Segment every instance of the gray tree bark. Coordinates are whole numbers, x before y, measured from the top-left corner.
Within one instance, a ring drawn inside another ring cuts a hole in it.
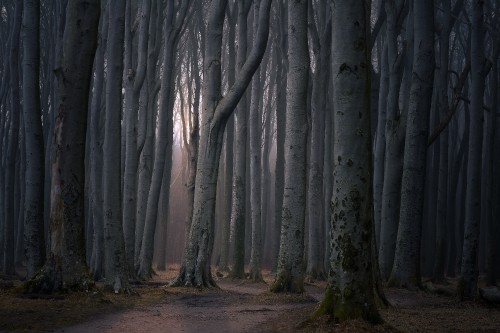
[[[84,234],[84,158],[85,154],[84,149],[89,96],[93,62],[96,48],[100,8],[99,0],[76,0],[68,2],[63,46],[64,50],[60,68],[56,69],[58,84],[54,137],[54,158],[52,166],[50,229],[50,251],[46,264],[26,285],[28,291],[49,291],[65,289],[80,289],[87,290],[92,285],[86,264]]]
[[[2,151],[6,153],[5,168],[5,179],[4,188],[0,190],[4,190],[5,209],[0,214],[4,214],[4,231],[2,235],[4,238],[3,249],[3,272],[8,275],[15,275],[15,269],[14,255],[15,243],[14,195],[15,177],[15,165],[18,148],[20,103],[20,95],[19,64],[20,34],[23,9],[23,2],[18,1],[15,3],[14,16],[14,26],[12,32],[12,41],[10,46],[9,64],[10,78],[10,99],[9,118],[10,128],[5,134],[5,140],[7,140],[6,149]],[[32,273],[30,266],[30,273]]]
[[[331,23],[325,21],[329,20],[329,12],[326,1],[317,7],[318,19],[318,24],[315,23],[314,14],[311,1],[309,1],[309,22],[308,26],[309,34],[309,39],[312,43],[312,53],[315,59],[315,69],[312,75],[311,118],[310,149],[308,179],[307,203],[308,225],[308,234],[309,238],[308,245],[306,275],[313,279],[325,279],[322,250],[321,236],[324,226],[323,219],[323,160],[324,146],[326,96],[329,78],[328,63],[329,57],[331,50]]]
[[[251,212],[251,243],[250,266],[250,279],[254,281],[263,281],[261,272],[262,256],[262,221],[261,198],[261,176],[262,172],[261,159],[261,139],[262,135],[261,131],[262,123],[262,119],[260,109],[262,105],[263,92],[262,85],[261,73],[265,71],[265,67],[260,66],[252,80],[251,101],[249,118],[250,136],[250,198],[251,202],[250,206]],[[258,18],[261,0],[254,1],[254,12],[253,31],[256,36],[258,29]],[[254,39],[254,43],[258,42]]]
[[[224,128],[228,118],[232,113],[245,91],[260,63],[265,52],[269,29],[269,16],[271,0],[264,0],[261,4],[259,19],[259,30],[256,37],[256,42],[239,73],[233,85],[225,96],[221,99],[221,59],[222,31],[227,0],[212,1],[209,11],[205,38],[204,61],[204,80],[202,85],[203,97],[201,131],[196,178],[193,217],[188,242],[179,274],[170,285],[177,286],[185,285],[189,286],[206,287],[215,285],[211,275],[210,265],[211,253],[211,240],[213,236],[215,205],[216,183],[218,175],[219,160],[222,148]]]
[[[307,33],[308,4],[307,0],[288,2],[288,49],[287,96],[285,147],[285,162],[284,195],[281,219],[282,224],[281,229],[280,246],[277,275],[271,287],[272,292],[304,292],[304,270],[303,266],[304,248],[304,238],[306,195],[306,158],[307,136],[307,98],[309,67],[309,55]]]
[[[282,220],[282,209],[284,190],[285,139],[286,107],[287,76],[286,74],[288,66],[288,37],[287,39],[288,12],[284,2],[280,1],[277,3],[279,14],[279,27],[278,36],[279,44],[278,46],[279,54],[282,60],[278,62],[277,68],[278,76],[277,82],[276,113],[276,151],[275,174],[274,224],[273,229],[274,236],[272,250],[273,256],[272,271],[275,272],[277,268],[280,246],[280,239]]]
[[[385,129],[385,140],[386,144],[385,151],[383,194],[382,199],[380,245],[379,250],[380,269],[384,279],[388,277],[391,271],[394,260],[394,256],[399,219],[401,183],[406,122],[406,115],[401,113],[399,109],[399,93],[403,74],[404,54],[398,52],[397,40],[402,21],[404,1],[396,0],[386,0],[386,6],[387,18],[386,39],[388,54],[389,85],[388,90]]]
[[[413,3],[414,27],[414,58],[412,80],[408,110],[408,119],[407,123],[401,196],[400,223],[398,231],[394,263],[389,281],[390,285],[409,287],[420,285],[420,247],[424,200],[428,129],[429,125],[429,114],[432,98],[434,71],[434,8],[432,0],[422,0]]]
[[[233,172],[233,181],[231,222],[234,238],[233,265],[231,271],[231,278],[244,278],[245,250],[246,195],[246,181],[247,125],[248,101],[246,93],[239,102],[235,114],[235,142]],[[251,0],[246,0],[238,4],[237,33],[237,38],[238,42],[237,51],[237,74],[239,74],[246,58],[247,52],[247,19],[251,4]]]
[[[136,215],[137,201],[137,180],[139,155],[138,144],[138,121],[139,99],[143,84],[145,81],[147,70],[147,56],[148,44],[149,22],[151,11],[151,0],[142,0],[139,11],[139,21],[137,59],[135,64],[133,64],[131,50],[132,39],[130,30],[133,26],[126,26],[127,31],[126,35],[127,37],[125,51],[125,107],[124,114],[126,146],[125,147],[125,166],[123,178],[123,228],[128,269],[131,273],[134,272]]]
[[[44,157],[43,134],[41,118],[39,78],[40,52],[39,42],[40,6],[39,1],[25,1],[24,7],[23,24],[24,28],[23,45],[24,52],[23,57],[23,115],[25,132],[24,136],[26,153],[25,196],[24,206],[25,242],[27,261],[27,277],[31,278],[36,271],[43,265],[45,258],[45,251],[43,227],[44,223]]]
[[[158,208],[164,172],[166,176],[165,184],[170,184],[172,161],[173,124],[174,88],[174,74],[175,54],[180,34],[188,8],[188,1],[184,0],[179,4],[177,18],[176,15],[174,1],[167,1],[166,21],[164,24],[163,36],[164,40],[163,59],[163,73],[161,79],[161,86],[160,91],[157,136],[154,149],[154,158],[151,182],[147,203],[146,215],[141,247],[138,259],[137,274],[140,279],[150,279],[152,272],[152,263],[154,248],[154,235],[158,214]],[[165,198],[169,198],[169,186],[165,190]],[[163,170],[167,167],[167,171]]]
[[[103,169],[103,193],[105,265],[105,285],[116,293],[128,291],[128,274],[125,250],[122,220],[122,207],[121,184],[122,176],[121,169],[122,151],[116,147],[121,147],[122,86],[123,62],[124,46],[125,2],[120,0],[109,0],[109,20],[107,54],[106,99],[105,132],[103,151],[104,160]]]
[[[90,267],[94,280],[98,280],[104,277],[104,233],[103,196],[103,152],[104,130],[105,112],[103,112],[103,100],[105,97],[105,87],[104,66],[107,41],[109,18],[109,9],[106,1],[101,7],[102,12],[100,25],[98,45],[94,62],[94,74],[92,98],[90,110],[91,114],[90,127],[90,131],[91,135],[90,140],[91,159],[90,186],[90,201],[91,211],[93,215],[94,227],[92,255]]]
[[[331,203],[331,242],[330,273],[325,295],[315,315],[327,314],[340,322],[347,320],[360,318],[372,322],[382,322],[375,305],[372,265],[373,194],[372,189],[373,182],[372,173],[372,147],[370,102],[370,51],[369,47],[370,11],[371,5],[370,1],[343,1],[335,0],[332,21],[332,43],[333,103],[335,121],[334,130],[334,144],[333,195]]]
[[[142,244],[142,237],[144,230],[149,190],[150,190],[152,170],[154,157],[154,144],[156,123],[157,105],[157,96],[160,86],[158,75],[160,65],[157,65],[161,49],[161,33],[158,33],[157,22],[162,20],[160,1],[154,1],[151,7],[149,30],[147,74],[147,82],[143,84],[139,104],[141,117],[138,132],[138,145],[140,149],[138,171],[138,177],[136,215],[134,256],[135,268],[139,267],[139,256]]]
[[[481,171],[482,149],[483,125],[483,99],[485,87],[485,76],[483,64],[485,58],[484,51],[484,34],[483,30],[484,14],[484,0],[474,0],[472,3],[472,23],[471,46],[471,92],[470,115],[470,128],[468,158],[467,183],[464,235],[462,262],[461,268],[462,276],[459,285],[459,294],[462,299],[469,299],[477,297],[478,269],[478,250],[479,234],[481,211]]]

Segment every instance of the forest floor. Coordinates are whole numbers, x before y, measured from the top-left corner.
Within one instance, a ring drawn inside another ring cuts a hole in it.
[[[311,322],[307,319],[316,308],[323,294],[324,282],[306,284],[306,293],[301,295],[268,293],[268,284],[220,278],[217,282],[220,289],[199,290],[165,287],[166,283],[175,276],[177,270],[173,266],[169,271],[158,275],[149,283],[135,287],[139,295],[117,295],[106,292],[77,293],[46,296],[28,295],[17,292],[20,281],[10,281],[0,280],[0,331],[69,332],[240,332],[500,332],[500,308],[481,302],[459,302],[455,297],[420,291],[416,292],[397,289],[386,289],[386,295],[393,306],[380,310],[386,324],[371,326],[359,320],[339,325],[332,322],[325,317]],[[264,275],[266,283],[272,282],[273,276],[268,273]]]

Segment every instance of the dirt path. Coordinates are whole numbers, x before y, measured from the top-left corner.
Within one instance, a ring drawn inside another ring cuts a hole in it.
[[[121,332],[218,332],[255,332],[255,327],[260,326],[264,323],[279,320],[282,315],[292,310],[304,310],[317,302],[315,298],[302,296],[298,298],[291,295],[278,297],[266,293],[267,285],[263,284],[252,284],[223,280],[218,283],[222,290],[196,293],[181,290],[172,295],[170,290],[166,288],[167,300],[157,304],[106,315],[81,324],[56,331],[57,332]],[[315,287],[307,287],[313,294],[320,295],[322,289]]]

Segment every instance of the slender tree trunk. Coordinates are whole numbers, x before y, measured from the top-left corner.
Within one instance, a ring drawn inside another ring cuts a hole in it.
[[[94,226],[93,245],[91,261],[91,270],[94,280],[98,280],[104,277],[104,238],[103,189],[103,149],[105,112],[103,112],[103,102],[105,85],[104,68],[105,55],[107,40],[109,16],[109,12],[107,2],[100,7],[103,11],[101,18],[101,23],[99,36],[98,47],[94,63],[95,73],[93,84],[93,90],[91,106],[91,113],[90,134],[91,132],[90,144],[92,165],[91,170],[91,186],[90,203],[93,216]]]
[[[403,74],[404,53],[398,53],[397,40],[400,28],[401,13],[404,2],[399,0],[386,0],[387,20],[387,43],[389,79],[385,128],[385,140],[386,144],[385,152],[383,194],[382,199],[381,228],[379,254],[381,272],[384,278],[388,277],[391,271],[394,260],[394,256],[399,220],[401,184],[406,123],[406,115],[400,113],[398,101]]]
[[[420,255],[421,227],[423,215],[427,145],[429,122],[429,114],[432,98],[434,70],[434,9],[432,0],[421,0],[413,3],[414,27],[414,57],[412,81],[408,111],[401,196],[400,224],[398,231],[394,263],[389,281],[390,285],[413,287],[420,284]]]
[[[137,273],[139,278],[144,279],[150,279],[152,272],[152,263],[154,248],[154,235],[158,214],[159,201],[164,172],[166,176],[165,184],[170,184],[170,180],[172,163],[173,119],[174,95],[174,74],[175,54],[179,38],[180,31],[187,11],[188,2],[184,0],[179,4],[179,14],[175,17],[174,2],[170,0],[167,4],[167,12],[166,22],[164,26],[163,39],[165,37],[163,55],[163,69],[159,101],[157,139],[155,143],[153,169],[151,179],[151,185],[148,197],[144,230],[138,262]],[[166,187],[164,192],[166,200],[168,200],[170,187]]]
[[[235,149],[234,154],[233,177],[232,207],[231,218],[231,223],[234,235],[234,241],[233,264],[231,274],[231,278],[244,278],[245,250],[246,194],[246,171],[247,125],[248,99],[246,93],[241,99],[237,107],[235,114]],[[238,44],[237,53],[237,73],[240,73],[242,67],[245,61],[247,52],[247,17],[249,12],[251,1],[246,0],[238,4],[238,15],[237,24],[238,28],[237,35]]]
[[[151,184],[151,179],[154,156],[154,144],[156,123],[157,105],[157,94],[160,88],[159,80],[157,77],[157,62],[159,57],[161,42],[160,44],[161,34],[157,32],[157,23],[163,17],[159,14],[161,7],[159,1],[154,1],[151,9],[149,29],[147,76],[147,82],[143,85],[139,102],[141,121],[138,134],[138,145],[140,149],[138,171],[138,176],[136,214],[134,257],[135,268],[139,267],[139,255],[141,250],[147,206],[148,197]]]
[[[307,0],[288,2],[288,57],[289,65],[287,75],[287,96],[285,150],[284,196],[282,210],[282,222],[277,275],[271,287],[272,292],[304,292],[304,268],[303,268],[305,215],[306,199],[306,164],[307,130],[307,98],[309,67],[309,53],[307,39],[307,20],[308,4]]]
[[[6,132],[7,149],[2,151],[6,153],[5,170],[5,179],[4,188],[0,190],[4,190],[5,210],[0,212],[0,214],[4,214],[5,218],[3,237],[5,238],[3,251],[4,253],[3,272],[8,275],[15,275],[15,269],[14,255],[15,243],[14,197],[15,175],[15,165],[18,148],[20,103],[19,59],[21,20],[22,22],[23,5],[23,1],[17,1],[15,5],[14,16],[14,23],[10,53],[9,67],[5,70],[10,70],[10,106],[9,110],[10,116],[10,130]],[[30,276],[33,274],[30,266]],[[30,59],[33,59],[33,55],[30,55]]]
[[[287,100],[286,102],[287,81],[287,77],[286,73],[288,65],[288,49],[287,32],[288,12],[284,2],[277,2],[279,13],[279,50],[282,61],[278,62],[277,70],[278,74],[277,84],[276,111],[276,151],[275,174],[274,228],[274,235],[272,251],[273,255],[272,271],[275,272],[278,265],[278,259],[280,248],[280,239],[282,220],[282,209],[284,189],[285,143],[285,131]]]
[[[25,1],[23,21],[24,30],[23,43],[24,52],[23,77],[23,115],[25,132],[24,136],[26,153],[25,196],[24,207],[25,243],[27,262],[27,278],[31,278],[43,264],[45,259],[45,249],[43,228],[44,224],[44,157],[43,134],[41,119],[39,77],[40,54],[39,39],[39,25],[40,5],[38,1]]]
[[[145,80],[147,68],[148,32],[151,7],[151,0],[143,0],[140,5],[138,39],[137,62],[133,69],[131,49],[132,39],[130,30],[132,26],[126,26],[127,31],[126,36],[127,36],[125,52],[125,108],[124,115],[126,144],[123,194],[123,222],[126,256],[129,271],[133,272],[134,268],[135,248],[136,211],[137,203],[137,180],[139,155],[138,146],[138,119],[139,99],[143,84]]]
[[[474,0],[472,3],[472,24],[471,47],[471,91],[470,126],[467,183],[464,238],[462,264],[461,270],[462,276],[459,287],[459,294],[462,299],[468,299],[477,297],[478,267],[478,251],[481,205],[481,171],[482,149],[483,125],[483,98],[485,87],[485,77],[483,64],[485,56],[484,53],[484,34],[483,30],[484,12],[484,0]]]
[[[225,133],[224,170],[224,208],[222,224],[222,233],[221,256],[219,264],[219,271],[229,271],[229,257],[231,220],[232,200],[233,171],[234,131],[234,116],[231,116],[227,123]],[[235,22],[234,17],[238,2],[235,2],[231,16],[227,18],[229,23],[228,32],[228,86],[232,86],[234,83],[236,72],[236,58],[235,44],[231,41],[235,41]],[[192,191],[194,196],[194,183]]]
[[[262,119],[260,111],[260,106],[262,106],[262,90],[261,76],[263,65],[254,76],[252,80],[252,94],[249,119],[250,133],[250,198],[251,202],[250,206],[251,212],[251,245],[250,268],[250,279],[254,281],[262,281],[261,267],[262,261],[262,222],[261,199],[261,176],[262,172],[261,161],[261,142],[262,132],[261,134]],[[260,0],[254,2],[254,14],[253,31],[256,36],[258,29],[258,19],[260,4]]]
[[[378,117],[376,135],[374,157],[374,212],[375,232],[377,248],[380,248],[380,241],[382,208],[384,179],[384,173],[385,151],[386,147],[385,126],[386,119],[387,97],[389,81],[388,61],[387,56],[388,56],[387,43],[384,42],[381,60],[380,75],[380,82],[378,102]]]
[[[103,151],[104,163],[103,167],[104,221],[105,274],[106,286],[117,292],[128,291],[128,272],[126,264],[126,257],[122,222],[121,179],[121,148],[121,143],[122,85],[123,62],[124,42],[125,2],[120,0],[109,0],[109,26],[108,30],[107,59],[106,99],[105,132]]]

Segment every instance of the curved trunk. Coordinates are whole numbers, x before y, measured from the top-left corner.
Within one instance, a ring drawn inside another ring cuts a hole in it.
[[[224,128],[228,118],[232,114],[260,63],[266,48],[269,29],[270,0],[262,0],[259,16],[259,29],[254,46],[241,70],[234,84],[229,90],[226,96],[221,99],[221,57],[222,31],[227,0],[214,0],[211,4],[206,32],[206,40],[204,52],[204,66],[203,99],[200,143],[196,176],[193,216],[188,241],[184,253],[184,258],[179,275],[170,285],[177,286],[183,285],[200,287],[209,286],[215,286],[211,273],[210,265],[215,209],[215,203],[220,153],[222,149]]]

